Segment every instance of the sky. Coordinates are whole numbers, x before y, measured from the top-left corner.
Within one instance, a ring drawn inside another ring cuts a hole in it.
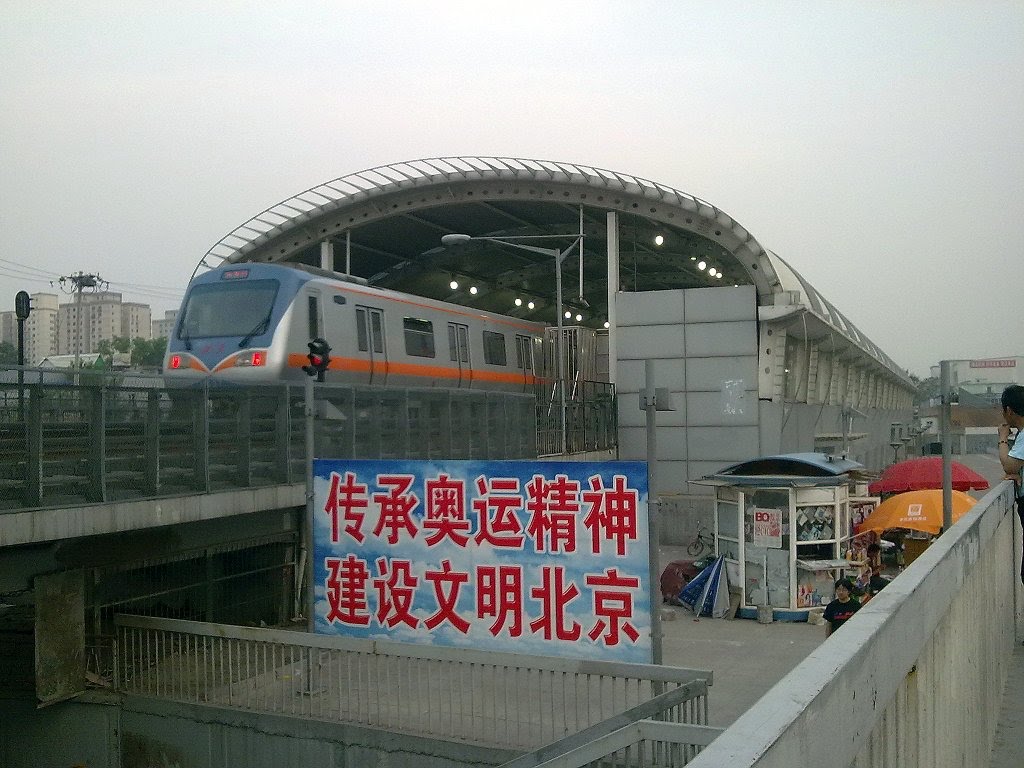
[[[324,181],[390,163],[441,156],[490,155],[574,162],[643,177],[705,199],[733,217],[765,247],[784,258],[900,366],[923,378],[940,359],[1022,356],[1021,279],[1024,214],[1024,3],[975,0],[664,2],[313,2],[0,2],[0,310],[12,309],[17,290],[59,292],[49,281],[80,271],[99,275],[128,300],[150,303],[156,317],[177,306],[197,262],[220,238],[261,210]]]

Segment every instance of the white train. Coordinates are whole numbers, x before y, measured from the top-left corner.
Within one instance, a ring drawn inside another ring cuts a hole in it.
[[[549,377],[544,373],[544,325],[366,285],[364,281],[306,267],[245,263],[222,267],[197,276],[190,283],[169,342],[164,365],[164,377],[170,385],[209,381],[244,385],[304,381],[310,341],[320,336],[331,346],[327,383],[357,383],[381,386],[428,386],[529,391]]]

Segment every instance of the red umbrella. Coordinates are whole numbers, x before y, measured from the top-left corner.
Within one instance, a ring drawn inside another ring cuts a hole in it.
[[[928,456],[903,461],[892,465],[885,470],[879,479],[869,485],[869,493],[901,493],[914,490],[937,489],[942,488],[942,456]],[[959,462],[952,461],[952,489],[960,491],[989,489],[989,483],[985,478]]]

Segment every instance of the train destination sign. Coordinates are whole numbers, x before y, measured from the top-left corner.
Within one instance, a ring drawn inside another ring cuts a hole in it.
[[[326,634],[519,653],[648,663],[652,660],[646,464],[642,462],[446,461],[379,461],[318,459],[314,461],[314,536],[315,632]]]

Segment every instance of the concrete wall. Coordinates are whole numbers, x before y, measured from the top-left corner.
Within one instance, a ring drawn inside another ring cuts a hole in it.
[[[389,766],[414,766],[418,768],[466,768],[501,765],[517,753],[375,730],[286,717],[229,711],[215,708],[96,693],[37,711],[31,699],[0,699],[0,764],[7,768],[35,768],[39,766],[87,765],[91,768],[219,768],[223,766],[246,766],[250,768],[278,768],[282,766],[315,766],[319,768],[385,768]]]
[[[840,440],[823,443],[815,439],[816,434],[838,435],[842,433],[841,406],[816,403],[799,403],[761,400],[760,405],[761,444],[765,455],[816,450],[837,454],[841,453],[843,447]],[[850,440],[847,454],[849,458],[862,464],[869,470],[880,471],[892,463],[894,454],[889,440],[891,422],[909,423],[912,416],[910,410],[894,410],[870,409],[865,417],[855,416],[851,431],[852,436],[867,435]],[[899,449],[899,461],[908,458],[905,446]]]
[[[618,294],[617,380],[619,437],[619,457],[624,460],[647,460],[646,414],[639,407],[639,396],[645,385],[645,359],[654,359],[655,385],[670,389],[676,410],[656,413],[658,482],[665,501],[662,509],[660,539],[663,544],[681,544],[691,540],[699,522],[711,525],[712,507],[707,489],[689,482],[730,464],[761,454],[758,405],[756,299],[752,286],[743,286]]]
[[[997,723],[1000,701],[1015,643],[1019,640],[1024,594],[1018,577],[1020,541],[1010,482],[1002,482],[862,610],[770,691],[690,764],[695,768],[717,766],[773,768],[800,766],[833,766],[923,768],[987,765]]]
[[[645,359],[654,359],[655,386],[668,388],[674,397],[675,411],[657,413],[658,468],[659,491],[664,494],[706,494],[706,489],[690,487],[689,482],[728,465],[761,454],[758,426],[756,297],[752,286],[743,286],[618,294],[617,383],[619,414],[620,459],[646,460],[645,413],[639,409],[639,395],[645,384]]]

